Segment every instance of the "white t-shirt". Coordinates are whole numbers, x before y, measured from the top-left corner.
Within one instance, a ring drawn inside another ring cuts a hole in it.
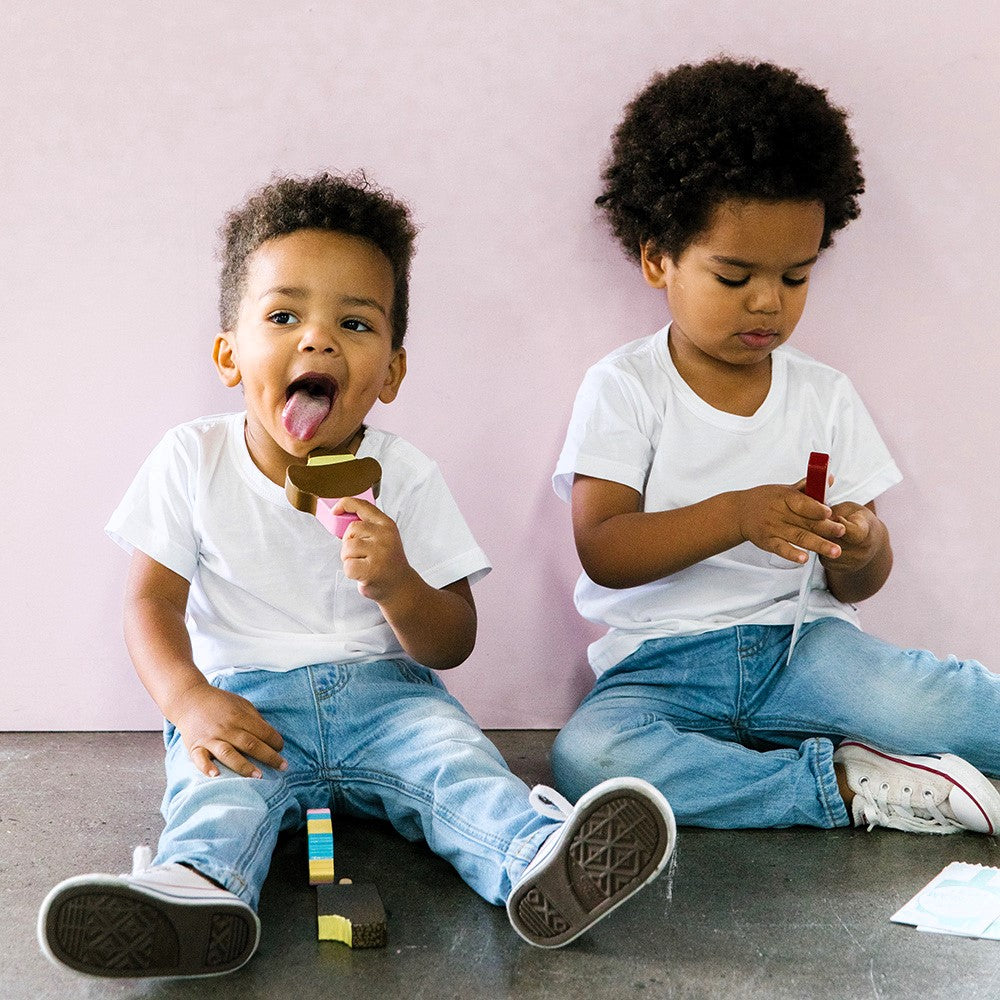
[[[558,496],[569,502],[574,473],[624,484],[643,494],[645,512],[683,508],[724,492],[768,484],[797,482],[805,476],[810,451],[828,452],[835,481],[826,498],[830,505],[848,501],[865,505],[902,478],[865,407],[845,375],[785,345],[773,351],[770,393],[750,418],[719,411],[700,398],[682,378],[670,358],[667,329],[622,346],[588,370],[577,396],[567,435],[552,482]],[[584,618],[609,626],[608,634],[589,647],[590,664],[598,675],[636,650],[646,639],[703,632],[743,624],[793,624],[803,568],[746,542],[658,581],[620,590],[603,588],[581,574],[573,597]],[[858,624],[856,609],[837,600],[825,587],[825,575],[818,565],[805,621],[831,615]]]
[[[259,669],[282,671],[320,662],[355,662],[405,655],[376,603],[359,595],[357,583],[343,575],[339,540],[313,516],[292,508],[282,487],[269,480],[252,462],[244,438],[245,412],[201,418],[170,430],[149,456],[107,525],[106,532],[129,552],[138,549],[191,582],[186,615],[196,665],[208,676],[224,670]],[[429,585],[438,589],[464,578],[475,582],[491,568],[460,513],[435,463],[395,434],[368,427],[357,457],[375,457],[383,467],[378,507],[396,521],[408,561]]]

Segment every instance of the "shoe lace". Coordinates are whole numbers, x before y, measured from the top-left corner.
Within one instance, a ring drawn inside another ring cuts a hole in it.
[[[878,826],[918,833],[935,832],[958,832],[963,828],[946,816],[939,808],[930,789],[924,789],[916,801],[913,788],[907,785],[901,788],[899,801],[889,801],[890,784],[883,781],[876,787],[869,777],[865,776],[860,778],[853,805],[853,812],[856,820],[860,818],[866,823],[869,832]]]
[[[531,804],[538,813],[544,816],[564,822],[571,814],[573,810],[572,804],[553,788],[543,785],[537,785],[529,792],[529,800]]]
[[[135,847],[133,854],[132,874],[137,876],[141,874],[151,867],[153,855],[151,849],[146,845]]]

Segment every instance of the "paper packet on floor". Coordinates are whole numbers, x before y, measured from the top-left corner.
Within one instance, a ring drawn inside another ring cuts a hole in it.
[[[953,861],[912,899],[891,917],[891,921],[913,925],[921,931],[1000,940],[1000,869]]]

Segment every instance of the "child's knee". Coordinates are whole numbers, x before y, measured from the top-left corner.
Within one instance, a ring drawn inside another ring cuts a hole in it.
[[[220,817],[224,823],[240,828],[252,829],[261,826],[275,809],[277,804],[284,796],[281,779],[257,779],[244,777],[224,768],[218,777],[201,776],[199,780],[190,781],[170,794],[163,811],[167,822],[177,822],[179,816],[189,816],[200,811]]]
[[[609,732],[572,721],[557,735],[551,753],[551,765],[557,789],[571,801],[575,801],[603,778],[602,761],[607,755]]]

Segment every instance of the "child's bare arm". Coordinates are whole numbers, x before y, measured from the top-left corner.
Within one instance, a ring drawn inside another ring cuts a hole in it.
[[[441,589],[436,589],[427,584],[407,561],[397,526],[389,516],[364,500],[346,498],[334,509],[357,513],[361,519],[350,526],[344,536],[341,552],[345,575],[359,583],[359,593],[377,603],[406,653],[419,663],[434,669],[447,669],[459,665],[471,654],[476,639],[477,619],[474,601],[468,579],[463,579]]]
[[[845,603],[858,603],[877,593],[885,583],[891,571],[893,558],[888,529],[878,517],[873,502],[863,506],[853,503],[838,504],[833,509],[834,516],[845,526],[845,533],[839,541],[842,551],[838,558],[822,557],[829,590],[839,600]]]
[[[624,484],[578,475],[574,477],[572,493],[573,528],[577,549],[584,569],[594,582],[610,588],[632,587],[661,579],[746,541],[795,562],[805,562],[809,550],[834,559],[841,554],[838,540],[847,530],[828,507],[803,494],[804,481],[790,485],[768,485],[720,494],[687,507],[661,512],[642,512],[642,495]]]
[[[125,598],[125,638],[130,655],[140,679],[166,718],[177,727],[193,762],[203,773],[213,776],[219,773],[213,758],[241,775],[259,777],[261,773],[247,757],[279,769],[287,766],[279,753],[283,744],[281,736],[264,720],[250,702],[237,695],[212,687],[193,661],[191,645],[184,619],[189,586],[185,579],[138,550],[131,559]]]

